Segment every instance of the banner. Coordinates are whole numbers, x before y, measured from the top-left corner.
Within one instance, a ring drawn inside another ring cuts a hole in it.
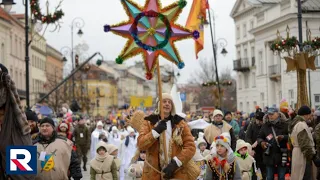
[[[152,96],[143,97],[131,96],[130,99],[130,106],[135,107],[152,107],[153,103]]]

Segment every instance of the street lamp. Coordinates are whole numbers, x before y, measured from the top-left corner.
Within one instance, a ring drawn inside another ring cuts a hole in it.
[[[10,12],[12,8],[12,5],[17,4],[12,0],[2,0],[1,6],[2,5],[4,5],[4,9],[6,12]]]
[[[30,108],[29,85],[29,47],[31,43],[32,42],[29,42],[29,22],[28,12],[29,8],[29,1],[27,0],[25,0],[25,38],[25,59],[26,77],[26,107],[29,108]],[[13,5],[17,4],[13,1],[15,0],[2,0],[2,1],[0,4],[4,5],[4,9],[9,13]]]
[[[79,17],[77,17],[73,19],[71,25],[70,24],[71,30],[71,54],[72,70],[73,72],[75,68],[74,63],[74,29],[75,27],[79,29],[77,33],[79,37],[82,37],[83,33],[82,28],[84,27],[85,23],[83,19]],[[73,101],[75,98],[75,80],[73,75],[72,80],[72,93]]]
[[[216,41],[215,20],[214,16],[215,15],[211,16],[211,11],[209,11],[213,9],[208,9],[209,21],[211,36],[212,45],[214,58],[215,70],[216,80],[218,88],[219,104],[220,108],[222,108],[222,95],[219,78],[217,62],[217,51],[219,47],[221,48],[222,48],[221,54],[225,56],[228,53],[226,49],[225,48],[227,45],[227,40],[223,38],[221,38]],[[219,44],[219,46],[218,48],[217,44]],[[212,27],[213,25],[214,27],[214,28]],[[207,3],[209,3],[208,1]]]

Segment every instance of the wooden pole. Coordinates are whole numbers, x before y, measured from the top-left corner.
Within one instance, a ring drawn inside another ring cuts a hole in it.
[[[158,89],[159,99],[160,107],[159,111],[160,111],[161,120],[164,120],[163,104],[162,99],[162,83],[161,78],[160,67],[159,60],[157,60],[157,69],[158,85]],[[165,160],[166,166],[168,163],[168,158],[166,142],[166,132],[164,131],[162,132],[160,137],[163,142],[163,146]]]

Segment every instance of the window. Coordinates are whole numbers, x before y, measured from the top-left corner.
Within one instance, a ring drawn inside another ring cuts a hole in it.
[[[240,91],[242,88],[242,80],[241,75],[238,76],[239,79],[238,80],[239,82],[238,85]]]
[[[252,73],[252,87],[256,87],[256,74],[254,73]]]
[[[315,103],[320,103],[320,94],[315,94],[314,97]]]
[[[238,26],[237,25],[236,34],[237,39],[240,39],[240,27]]]
[[[19,82],[20,89],[23,89],[23,83],[22,72],[20,72],[20,77],[19,75],[20,83]]]
[[[247,29],[246,24],[243,24],[243,37],[246,37],[247,35]]]
[[[16,84],[19,84],[19,80],[18,73],[19,72],[15,71],[15,79],[14,80]]]
[[[255,100],[253,103],[254,107],[258,106],[257,105],[257,102]]]
[[[10,53],[13,53],[12,49],[13,51],[13,45],[12,34],[10,34]]]
[[[255,47],[253,47],[255,46],[251,47],[251,57],[255,57]]]
[[[237,52],[237,58],[241,59],[239,58],[241,58],[241,53],[239,49]]]
[[[248,54],[247,49],[244,49],[244,58],[247,58],[248,56]]]
[[[245,87],[246,89],[249,88],[249,78],[248,74],[245,74],[244,77]]]
[[[263,63],[262,51],[259,51],[258,55],[259,54],[258,56],[260,57],[258,57],[260,62],[260,74],[261,76],[264,72]]]
[[[14,50],[15,48],[14,52],[15,54],[13,55],[17,56],[18,44],[18,39],[16,35],[15,37],[15,41]]]
[[[253,29],[254,27],[254,20],[251,20],[250,23],[250,29]]]
[[[247,112],[250,112],[250,104],[251,103],[247,102],[247,106],[246,109],[247,107]]]
[[[281,101],[282,97],[282,91],[279,91],[279,98]]]
[[[264,92],[260,93],[260,100],[263,101],[264,101],[264,93],[262,93]]]
[[[239,105],[240,106],[239,109],[241,111],[243,111],[243,103],[241,101]]]
[[[293,89],[290,89],[288,95],[289,93],[289,98],[292,99],[294,98],[294,93]]]

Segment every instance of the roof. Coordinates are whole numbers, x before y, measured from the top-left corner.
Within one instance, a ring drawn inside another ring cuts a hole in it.
[[[303,2],[302,5],[302,10],[305,11],[315,11],[319,12],[320,10],[320,0],[307,0]]]
[[[16,17],[14,18],[20,19],[25,18],[25,15],[23,14],[11,14],[11,16]]]
[[[11,20],[11,18],[9,14],[2,8],[0,8],[0,18],[4,19],[5,20],[10,22]]]

